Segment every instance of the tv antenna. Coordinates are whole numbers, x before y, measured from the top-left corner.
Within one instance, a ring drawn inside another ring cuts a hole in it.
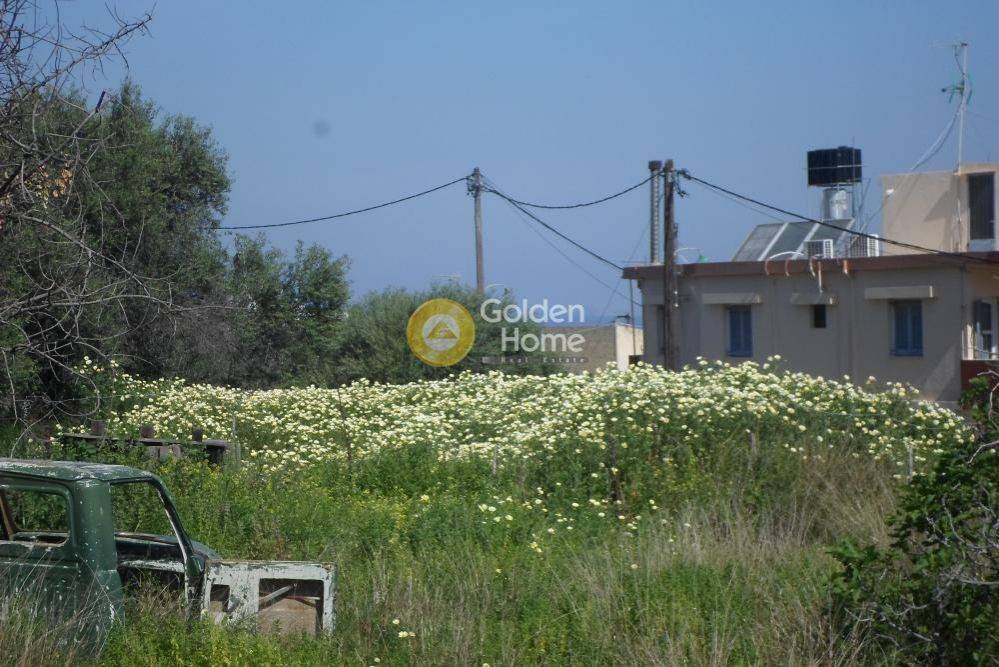
[[[971,94],[970,82],[968,74],[968,43],[963,41],[952,45],[954,58],[961,75],[960,81],[953,85],[942,88],[941,92],[950,93],[950,101],[952,101],[955,95],[959,95],[958,120],[958,141],[957,164],[959,168],[963,160],[963,153],[965,118],[968,104]]]

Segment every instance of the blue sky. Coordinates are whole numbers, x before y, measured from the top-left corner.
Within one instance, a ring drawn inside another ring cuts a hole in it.
[[[456,179],[477,166],[500,188],[523,200],[558,203],[592,199],[646,178],[648,159],[669,157],[701,177],[794,210],[816,213],[819,193],[805,188],[804,160],[807,149],[849,144],[861,147],[871,187],[866,206],[873,213],[881,202],[877,175],[906,170],[932,144],[954,111],[940,90],[958,77],[948,43],[968,40],[974,89],[966,135],[966,162],[999,158],[999,3],[991,2],[442,2],[200,2],[173,0],[155,5],[151,34],[128,45],[129,74],[166,112],[188,114],[209,125],[229,155],[234,184],[226,224],[260,224],[322,215],[375,203]],[[354,296],[389,286],[420,288],[453,275],[474,282],[472,203],[460,185],[413,202],[340,221],[268,231],[271,241],[288,249],[300,238],[350,257]],[[549,236],[581,269],[553,250],[509,206],[494,197],[485,198],[486,281],[511,288],[519,298],[585,305],[589,321],[627,312],[627,286],[615,272]],[[568,212],[540,212],[542,218],[618,263],[646,259],[648,198],[645,188],[606,205]],[[752,226],[767,219],[691,184],[677,209],[681,246],[696,247],[688,257],[727,260]],[[951,168],[957,156],[953,139],[926,168]],[[95,6],[72,3],[71,11],[97,24],[102,14]],[[111,85],[123,72],[113,67],[93,86]],[[142,12],[143,3],[119,4],[122,14]]]

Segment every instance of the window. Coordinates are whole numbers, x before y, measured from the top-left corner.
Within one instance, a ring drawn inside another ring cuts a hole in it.
[[[749,306],[731,306],[727,308],[729,336],[728,345],[728,355],[734,357],[752,357],[752,327],[751,310]]]
[[[994,173],[980,173],[968,175],[970,229],[971,239],[994,239],[995,208]]]
[[[5,541],[39,543],[49,545],[59,545],[66,542],[69,530],[68,504],[66,497],[56,492],[14,488],[7,487],[0,490],[0,519],[4,525],[0,532]]]
[[[922,327],[922,302],[917,300],[896,301],[892,304],[894,319],[894,341],[893,354],[897,356],[922,356],[923,352]]]
[[[817,304],[812,306],[812,327],[818,329],[824,329],[827,325],[827,306],[824,304]]]
[[[973,335],[974,359],[990,359],[994,356],[995,348],[995,342],[993,330],[993,305],[990,301],[978,300],[973,303]]]
[[[161,536],[173,534],[173,528],[161,498],[153,485],[145,481],[139,482],[116,483],[111,485],[112,517],[115,534],[135,534]]]

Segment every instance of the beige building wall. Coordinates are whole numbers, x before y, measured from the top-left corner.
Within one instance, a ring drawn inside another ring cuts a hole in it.
[[[579,334],[585,339],[582,345],[582,351],[579,356],[585,357],[585,361],[564,363],[566,371],[575,372],[594,371],[605,368],[607,364],[613,362],[619,370],[626,370],[629,365],[629,356],[643,354],[643,329],[628,324],[617,323],[609,325],[588,327],[547,327],[545,333]],[[572,357],[571,353],[563,356]]]
[[[807,273],[764,275],[761,268],[759,274],[684,276],[680,282],[680,364],[694,364],[697,358],[741,362],[747,358],[729,356],[727,305],[749,304],[752,312],[752,360],[762,363],[771,355],[780,354],[786,368],[828,378],[847,376],[861,384],[870,375],[881,381],[900,381],[917,387],[925,399],[954,403],[960,395],[961,359],[971,359],[971,304],[977,298],[999,299],[999,271],[941,263],[931,268],[854,271],[844,274],[842,264],[830,261],[823,271],[821,293],[816,278]],[[923,303],[923,355],[916,357],[896,356],[891,352],[894,340],[893,300],[918,297]],[[641,285],[645,314],[647,344],[645,360],[654,363],[664,362],[660,338],[662,290],[660,281],[642,280]],[[812,327],[812,304],[826,303],[827,326],[823,330]]]
[[[969,241],[968,190],[966,175],[970,173],[999,172],[999,164],[962,164],[960,171],[926,172],[882,176],[882,237],[933,249],[953,252],[999,250],[999,244],[993,243],[989,246],[972,247]],[[881,251],[887,255],[910,254],[920,251],[883,242]]]

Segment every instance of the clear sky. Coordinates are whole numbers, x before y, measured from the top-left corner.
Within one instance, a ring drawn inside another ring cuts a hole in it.
[[[862,148],[870,214],[881,204],[877,175],[906,170],[936,139],[955,109],[940,89],[958,79],[949,43],[968,40],[973,89],[966,140],[966,162],[999,159],[999,2],[490,2],[229,2],[162,0],[154,6],[151,34],[128,45],[130,75],[166,112],[187,114],[210,126],[229,155],[234,184],[226,224],[260,224],[322,215],[377,203],[458,178],[477,166],[498,186],[519,199],[555,203],[586,201],[645,179],[648,159],[669,158],[701,177],[794,210],[817,213],[818,193],[805,187],[805,151],[848,144]],[[274,244],[290,249],[299,238],[350,256],[353,295],[388,286],[419,288],[451,276],[474,282],[472,203],[460,185],[413,202],[340,221],[267,231]],[[484,202],[487,282],[511,288],[519,298],[585,305],[589,321],[627,312],[627,301],[601,283],[628,290],[614,271],[549,236],[586,273],[549,247],[507,204],[489,195]],[[568,212],[539,212],[540,217],[620,264],[647,259],[648,194],[646,188],[603,206]],[[677,209],[681,246],[696,247],[687,258],[728,259],[752,226],[767,219],[691,184]],[[953,138],[926,168],[950,169],[957,156]],[[99,4],[70,3],[70,11],[100,24]],[[143,2],[117,5],[125,15],[142,12]]]

